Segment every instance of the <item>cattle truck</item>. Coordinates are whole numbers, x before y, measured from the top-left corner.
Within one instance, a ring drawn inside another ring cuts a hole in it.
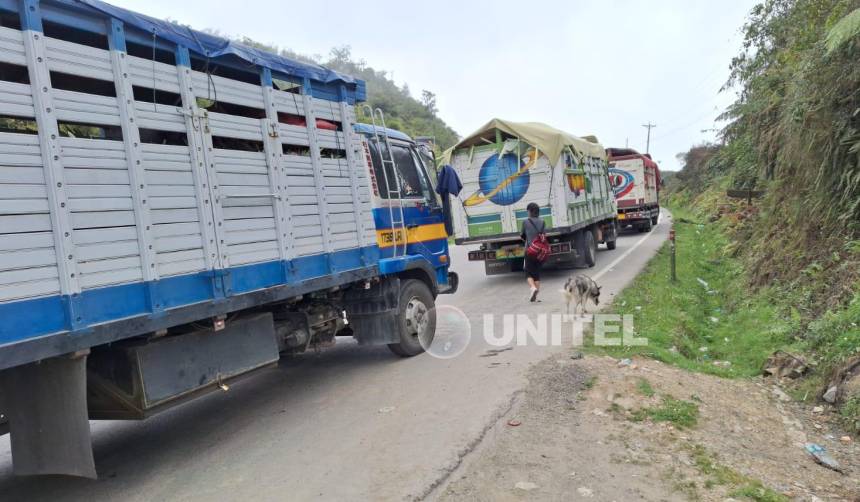
[[[495,118],[448,150],[445,158],[457,172],[464,186],[458,201],[452,205],[456,244],[480,244],[479,248],[468,252],[468,260],[484,262],[487,276],[522,270],[525,252],[524,243],[520,238],[523,223],[527,216],[526,206],[533,201],[540,206],[540,217],[545,221],[551,252],[547,264],[565,267],[592,267],[595,263],[598,244],[605,243],[608,250],[616,247],[616,205],[609,183],[605,150],[594,137],[580,138],[541,123],[520,123]]]
[[[659,167],[651,158],[650,154],[640,154],[637,150],[626,148],[608,148],[607,153],[609,161],[609,173],[618,208],[618,221],[619,229],[630,227],[634,228],[641,232],[650,232],[653,226],[658,224],[660,210],[659,201],[660,179]]]
[[[96,476],[88,419],[143,419],[211,391],[228,388],[230,382],[276,364],[281,356],[332,344],[338,336],[351,336],[360,344],[384,344],[400,356],[414,356],[426,348],[435,333],[435,297],[455,290],[440,205],[429,185],[428,167],[409,138],[384,128],[381,110],[366,112],[375,123],[355,126],[355,110],[365,99],[365,82],[316,65],[299,62],[93,0],[0,0],[0,425],[10,435],[15,473]]]

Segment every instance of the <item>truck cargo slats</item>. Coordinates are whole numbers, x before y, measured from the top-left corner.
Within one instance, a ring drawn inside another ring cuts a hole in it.
[[[129,64],[130,71],[130,75],[133,85],[149,89],[153,89],[179,94],[179,85],[176,67],[159,62],[154,62],[150,59],[145,59],[134,56],[127,55],[126,58]]]
[[[164,263],[159,262],[159,272],[161,276],[171,276],[191,273],[203,270],[207,267],[201,251],[201,257],[198,259],[178,261],[172,259]]]
[[[55,294],[59,293],[59,281],[55,279],[48,279],[46,280],[27,280],[29,281],[5,285],[0,285],[0,300],[15,300]]]
[[[21,283],[25,283],[29,281],[41,281],[46,282],[51,279],[56,280],[58,276],[57,267],[52,265],[38,267],[32,266],[25,268],[0,271],[0,285],[7,286],[11,284]]]
[[[151,211],[151,215],[152,223],[156,225],[161,224],[174,223],[193,222],[198,221],[198,213],[197,209],[168,209],[164,210],[157,210]]]
[[[328,274],[326,254],[376,244],[367,167],[350,142],[355,107],[335,100],[338,88],[330,83],[272,74],[279,86],[286,79],[297,83],[296,93],[260,86],[266,71],[252,66],[232,68],[250,73],[252,80],[242,81],[167,63],[160,52],[159,61],[117,52],[117,38],[103,39],[114,51],[77,43],[63,35],[65,20],[52,19],[51,35],[27,40],[19,30],[0,26],[0,62],[15,65],[32,81],[0,81],[0,115],[23,118],[20,132],[0,132],[0,309],[9,301],[57,295],[88,294],[92,289],[150,281],[214,269],[260,264],[271,274],[271,262],[301,258],[306,265],[297,276],[308,278]],[[170,297],[204,299],[213,294],[219,274],[187,278],[202,291]],[[337,267],[370,267],[372,263],[357,261],[361,253],[339,254]],[[34,325],[11,335],[0,330],[0,339],[14,339],[44,334]],[[76,329],[108,319],[84,311]],[[50,312],[52,329],[70,320],[69,312]],[[80,12],[87,20],[73,30],[107,20]],[[339,131],[320,129],[318,119],[339,123]],[[358,86],[344,81],[352,102]],[[323,99],[305,95],[310,84]],[[239,281],[245,288],[254,285],[246,278]]]
[[[0,27],[0,62],[8,63],[23,66],[27,65],[25,52],[23,44],[23,37],[20,31],[13,29],[4,27]]]
[[[170,209],[188,209],[192,208],[196,209],[197,205],[197,201],[193,194],[192,195],[183,197],[179,196],[168,197],[152,196],[149,198],[151,210]]]
[[[35,116],[33,100],[30,91],[30,85],[11,82],[0,81],[0,115],[31,118]]]
[[[263,141],[263,133],[258,119],[220,114],[222,113],[209,112],[209,125],[212,131],[213,136],[217,136],[255,141]]]
[[[214,99],[217,93],[217,100],[259,109],[264,109],[263,97],[260,86],[226,78],[216,75],[210,75],[197,71],[192,71],[192,83],[198,97]]]
[[[146,129],[186,133],[185,119],[178,107],[139,101],[134,101],[134,107],[139,127]],[[160,146],[170,146],[168,145],[157,145]]]
[[[46,214],[37,214],[33,215],[22,215],[6,216],[0,215],[0,229],[5,233],[13,234],[23,232],[43,232],[52,230],[50,215]]]
[[[155,250],[160,254],[171,252],[187,250],[198,250],[202,248],[202,238],[200,234],[172,236],[170,237],[159,237],[155,239]]]
[[[137,256],[139,251],[138,242],[135,240],[115,242],[83,245],[78,245],[76,250],[78,262],[84,262],[133,256]]]
[[[51,248],[20,250],[13,252],[5,252],[2,254],[3,262],[3,270],[9,270],[24,269],[34,267],[39,267],[51,265],[56,263],[56,256],[52,245]]]
[[[103,272],[87,274],[82,274],[80,281],[81,287],[84,289],[96,288],[110,285],[127,283],[132,282],[137,282],[143,279],[140,267],[130,269],[110,270]]]
[[[225,220],[229,220],[255,218],[262,218],[273,219],[273,210],[271,206],[240,206],[236,207],[223,207],[223,215]]]

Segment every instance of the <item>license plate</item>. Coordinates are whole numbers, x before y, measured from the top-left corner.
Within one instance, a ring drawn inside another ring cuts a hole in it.
[[[626,215],[624,213],[620,213],[619,215],[618,213],[618,219],[622,220],[626,218]]]

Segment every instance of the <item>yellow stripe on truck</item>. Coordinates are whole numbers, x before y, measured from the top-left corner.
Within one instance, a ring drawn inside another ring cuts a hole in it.
[[[414,243],[442,239],[447,239],[448,236],[443,223],[435,223],[406,229],[406,233],[407,243]],[[403,227],[395,230],[387,229],[377,230],[377,245],[381,248],[389,247],[395,245],[404,245]]]

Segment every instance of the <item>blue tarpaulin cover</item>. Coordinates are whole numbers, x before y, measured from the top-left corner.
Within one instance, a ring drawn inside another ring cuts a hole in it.
[[[233,55],[251,63],[287,75],[310,79],[325,83],[333,83],[340,82],[357,86],[358,93],[363,94],[364,82],[360,80],[314,64],[295,60],[254,48],[180,25],[172,22],[155,18],[117,7],[99,0],[69,0],[65,3],[78,3],[95,9],[126,24],[156,35],[158,37],[186,47],[191,51],[210,58],[228,55]]]

